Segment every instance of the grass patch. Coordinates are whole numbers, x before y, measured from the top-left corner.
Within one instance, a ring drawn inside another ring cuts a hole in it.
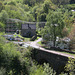
[[[38,44],[43,45],[41,42],[42,41],[38,42]]]
[[[37,37],[37,41],[39,38],[41,37]]]
[[[75,52],[75,50],[70,50],[73,52]]]
[[[62,52],[60,53],[68,54],[74,56],[75,56],[75,54],[70,53],[66,52]]]
[[[42,47],[45,48],[45,44],[42,44],[41,41],[37,43]]]
[[[26,38],[25,36],[24,40],[25,42],[30,41],[31,38]]]

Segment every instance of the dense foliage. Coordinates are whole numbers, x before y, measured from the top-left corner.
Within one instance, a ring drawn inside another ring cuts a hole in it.
[[[64,13],[64,10],[69,9],[67,10],[75,9],[75,5],[74,4],[70,4],[70,3],[74,3],[74,1],[72,0],[65,0],[67,1],[63,0],[40,0],[42,1],[38,0],[0,0],[0,25],[2,26],[3,23],[5,28],[6,23],[6,19],[10,18],[23,20],[26,21],[47,21],[47,19],[46,18],[48,13],[50,13],[49,10],[53,10],[54,13],[55,10],[59,10],[60,7],[60,11],[61,9]]]
[[[27,69],[26,69],[26,65],[25,65],[27,61],[26,58],[23,58],[23,56],[21,56],[22,54],[19,51],[17,51],[18,50],[17,47],[15,45],[13,45],[13,43],[6,43],[6,40],[3,37],[0,36],[0,73],[1,75],[14,75],[15,73],[16,75],[21,75],[21,72],[23,72],[23,74],[25,75],[25,74],[28,74]],[[3,70],[2,72],[1,70]],[[25,59],[25,60],[24,59]],[[25,60],[26,60],[26,61]],[[28,64],[29,64],[29,63]]]
[[[18,45],[12,43],[6,42],[5,38],[1,36],[3,35],[3,33],[1,34],[0,32],[0,75],[38,75],[39,74],[44,75],[48,75],[52,73],[52,75],[55,75],[56,73],[57,72],[53,71],[53,69],[49,67],[49,64],[44,64],[44,66],[37,65],[35,62],[34,63],[31,57],[31,52],[32,48],[29,47],[28,49],[26,48],[21,47]]]
[[[2,34],[0,33],[1,34],[0,37],[0,75],[37,75],[41,74],[42,75],[56,75],[56,72],[50,67],[49,66],[48,62],[46,65],[45,62],[43,66],[41,65],[36,65],[38,64],[34,62],[31,57],[31,52],[32,48],[29,47],[28,49],[24,48],[12,43],[8,43],[5,39],[5,38],[2,37],[3,33]],[[59,75],[69,75],[67,74],[72,75],[74,75],[75,73],[75,59],[71,59],[71,57],[65,67],[65,71],[69,73],[64,73],[64,72]]]
[[[58,26],[56,27],[55,34],[57,36],[62,37],[70,35],[72,38],[73,36],[72,41],[75,41],[74,35],[71,35],[68,33],[73,32],[73,34],[75,29],[72,31],[75,16],[75,12],[70,11],[73,10],[75,10],[75,0],[40,0],[42,1],[38,0],[0,0],[0,32],[3,32],[5,29],[6,22],[8,18],[17,19],[19,19],[23,21],[27,21],[32,22],[32,21],[47,22],[45,27],[39,30],[42,30],[38,32],[41,32],[42,37],[46,39],[46,40],[50,40],[50,38],[53,39],[53,33],[54,35],[53,31],[54,29],[52,25],[57,24]],[[0,38],[0,75],[27,75],[25,74],[30,75],[28,74],[33,75],[51,75],[49,74],[55,75],[56,73],[50,68],[48,64],[44,64],[44,67],[35,65],[32,60],[30,56],[31,52],[30,54],[30,49],[25,49],[23,50],[15,45],[12,44],[14,43],[6,43],[6,41],[1,35]],[[68,68],[67,66],[67,71],[73,72],[72,71],[72,69],[69,69],[69,67],[67,64]],[[66,74],[60,74],[63,75],[68,75]],[[22,25],[18,25],[20,26]],[[18,27],[20,28],[22,27]],[[74,66],[73,68],[75,68]],[[74,46],[75,48],[75,45]]]
[[[75,73],[75,59],[69,58],[69,60],[65,67],[65,69],[68,73],[69,71],[69,75],[74,75]]]

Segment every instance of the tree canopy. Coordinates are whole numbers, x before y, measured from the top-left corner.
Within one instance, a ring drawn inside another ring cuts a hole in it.
[[[49,39],[50,41],[50,37],[53,41],[54,39],[53,40],[54,36],[57,36],[62,37],[62,31],[64,27],[64,23],[62,13],[58,12],[60,13],[56,12],[50,11],[48,15],[47,16],[47,23],[44,29],[42,29],[43,33],[42,31],[43,34],[42,34],[44,38],[45,35],[48,41]],[[46,36],[46,35],[47,35],[48,36]],[[56,38],[55,37],[55,39],[56,39]]]

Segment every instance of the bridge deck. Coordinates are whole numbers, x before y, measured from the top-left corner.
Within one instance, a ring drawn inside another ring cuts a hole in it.
[[[50,53],[62,56],[66,57],[75,58],[75,55],[71,55],[69,54],[56,51],[45,49],[41,47],[36,48],[38,47],[33,47],[33,48],[44,51]]]

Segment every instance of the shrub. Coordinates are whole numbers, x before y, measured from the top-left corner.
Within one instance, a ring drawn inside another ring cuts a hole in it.
[[[0,75],[6,75],[6,68],[5,70],[2,66],[0,69]]]
[[[16,5],[16,2],[14,1],[10,1],[9,0],[8,5]]]
[[[69,34],[69,38],[71,39],[70,44],[70,49],[73,50],[75,49],[75,26],[72,26],[71,32]]]
[[[24,51],[21,51],[21,54],[20,51],[18,51],[18,48],[16,47],[16,45],[13,44],[13,43],[3,43],[5,40],[2,39],[3,37],[2,38],[0,37],[0,40],[2,40],[2,41],[0,41],[0,67],[4,67],[6,69],[6,74],[5,75],[7,74],[8,75],[9,74],[9,75],[20,75],[23,74],[23,75],[26,75],[26,74],[28,75],[29,74],[30,68],[32,63],[31,63],[31,60],[30,59],[31,50],[30,51],[28,49],[24,49]],[[30,48],[31,49],[31,48]],[[25,52],[24,52],[25,51]],[[2,73],[3,73],[3,72]]]
[[[4,8],[4,6],[2,2],[0,0],[0,13]]]
[[[0,43],[0,67],[4,67],[0,69],[0,70],[1,75],[3,74],[6,75],[51,75],[49,74],[55,75],[56,73],[57,72],[53,71],[54,70],[50,68],[49,65],[50,64],[44,64],[44,67],[36,64],[32,61],[31,54],[31,52],[32,48],[30,47],[26,49],[24,47],[23,51],[20,52],[20,50],[19,52],[17,47],[15,47],[17,46],[12,43],[1,43],[4,42],[2,38],[0,36],[0,40],[2,40]],[[2,69],[4,71],[1,72]]]
[[[68,62],[65,67],[65,69],[68,73],[69,71],[69,75],[75,75],[75,59],[69,58]]]
[[[50,66],[49,68],[49,64],[47,63],[48,64],[44,63],[44,66],[37,65],[36,67],[34,66],[33,70],[30,75],[56,75],[56,72],[54,71],[53,70]],[[35,69],[35,70],[34,71],[34,69]]]
[[[50,67],[49,66],[48,62],[46,65],[44,62],[44,72],[43,70],[44,75],[56,75],[56,72]]]
[[[62,32],[62,36],[64,37],[68,36],[68,29],[66,28],[64,28]]]
[[[5,23],[4,25],[1,21],[0,24],[0,30],[1,32],[5,30]]]

